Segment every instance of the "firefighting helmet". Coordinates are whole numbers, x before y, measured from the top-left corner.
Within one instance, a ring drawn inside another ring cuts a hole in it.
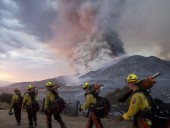
[[[33,86],[31,85],[27,85],[26,89],[29,90],[33,88]]]
[[[86,81],[83,85],[83,90],[90,87],[89,83],[87,82]]]
[[[52,82],[46,82],[45,86],[48,87],[52,87],[53,86]]]
[[[128,83],[138,83],[140,81],[137,76],[138,75],[133,74],[129,74],[131,75],[128,75],[125,81]]]

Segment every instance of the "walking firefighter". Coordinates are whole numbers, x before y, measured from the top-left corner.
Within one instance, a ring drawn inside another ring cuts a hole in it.
[[[17,125],[21,125],[21,113],[22,99],[21,93],[19,89],[17,88],[14,89],[14,94],[13,94],[10,106],[9,115],[13,114],[12,111],[13,108],[14,110],[15,118],[17,122]]]
[[[29,128],[34,128],[32,127],[37,126],[37,113],[39,109],[39,105],[37,101],[37,91],[34,89],[36,88],[31,85],[28,85],[26,88],[27,92],[25,94],[23,99],[22,108],[26,107],[26,109],[28,116],[29,124]]]
[[[134,74],[129,74],[126,79],[126,83],[127,83],[130,90],[132,90],[132,94],[131,95],[129,108],[127,112],[118,118],[119,121],[125,120],[129,120],[132,117],[134,117],[134,123],[133,128],[169,128],[170,124],[170,112],[168,104],[167,104],[162,101],[158,99],[153,99],[149,93],[151,91],[147,91],[147,89],[149,89],[156,83],[154,78],[160,74],[158,73],[153,76],[146,78],[148,79],[143,80],[139,80],[139,78]],[[161,105],[160,103],[161,101]]]
[[[66,126],[60,115],[60,114],[65,107],[65,103],[63,99],[59,97],[57,90],[59,87],[59,85],[56,85],[51,82],[47,82],[45,85],[47,90],[45,100],[44,109],[46,117],[47,128],[52,128],[52,121],[51,116],[54,115],[54,119],[57,120],[60,125],[61,128],[66,128]]]
[[[97,101],[95,97],[95,96],[91,93],[90,88],[89,82],[88,84],[87,82],[83,84],[83,90],[85,90],[85,101],[81,106],[79,109],[79,111],[83,110],[83,111],[88,109],[89,111],[88,117],[88,121],[86,127],[87,128],[91,128],[93,127],[93,123],[94,124],[96,128],[104,128],[102,124],[99,116],[96,110],[95,106],[97,102]]]

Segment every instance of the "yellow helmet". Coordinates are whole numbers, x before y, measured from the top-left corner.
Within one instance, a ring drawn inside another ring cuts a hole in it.
[[[45,86],[48,87],[52,87],[53,86],[52,82],[46,82]]]
[[[83,91],[85,88],[89,88],[90,86],[88,82],[85,82],[83,85]]]
[[[33,86],[31,85],[27,85],[26,89],[28,90],[33,88]]]
[[[138,75],[133,74],[129,74],[131,75],[128,75],[125,81],[128,83],[138,83],[140,81],[137,76]]]

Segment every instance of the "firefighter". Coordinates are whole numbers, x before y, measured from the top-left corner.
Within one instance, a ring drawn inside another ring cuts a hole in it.
[[[28,116],[29,124],[29,128],[33,128],[33,126],[37,126],[37,113],[39,109],[39,105],[37,101],[36,102],[37,98],[37,93],[35,89],[36,88],[31,85],[28,85],[26,88],[27,92],[25,94],[23,99],[22,108],[26,107],[26,109]]]
[[[151,104],[149,100],[144,93],[140,91],[139,92],[137,91],[141,88],[139,88],[138,84],[140,81],[136,75],[135,74],[131,74],[127,76],[126,80],[125,80],[128,85],[129,89],[133,91],[132,95],[130,99],[130,104],[127,112],[121,116],[119,117],[118,118],[119,121],[128,120],[132,117],[134,117],[134,121],[133,128],[151,128],[152,126],[152,121],[145,116],[140,116],[143,114],[147,111],[147,112],[151,111]]]
[[[14,112],[16,121],[17,121],[17,125],[21,125],[21,111],[22,99],[20,90],[17,88],[15,89],[14,90],[14,94],[13,94],[10,106],[9,115],[12,113],[12,109],[14,108]]]
[[[52,128],[52,123],[51,116],[53,115],[55,120],[57,120],[61,127],[62,128],[66,128],[66,126],[60,115],[60,111],[55,111],[59,108],[55,108],[54,106],[54,102],[58,99],[60,98],[58,94],[57,90],[59,86],[55,85],[51,82],[47,82],[45,85],[47,90],[45,99],[44,110],[46,116],[46,120],[47,126],[48,128]]]
[[[88,82],[85,82],[83,85],[83,90],[85,90],[85,101],[81,106],[79,109],[79,111],[80,111],[84,110],[83,111],[88,109],[89,113],[88,114],[88,121],[86,127],[87,128],[91,128],[93,127],[93,123],[94,124],[96,128],[104,128],[101,122],[100,118],[95,109],[95,105],[97,102],[96,98],[94,97],[90,90],[90,86]]]

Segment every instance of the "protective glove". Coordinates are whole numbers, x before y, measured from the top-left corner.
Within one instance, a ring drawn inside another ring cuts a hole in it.
[[[12,110],[9,110],[8,115],[13,115],[13,114]]]
[[[119,122],[123,121],[124,120],[122,116],[118,116],[117,119]]]

